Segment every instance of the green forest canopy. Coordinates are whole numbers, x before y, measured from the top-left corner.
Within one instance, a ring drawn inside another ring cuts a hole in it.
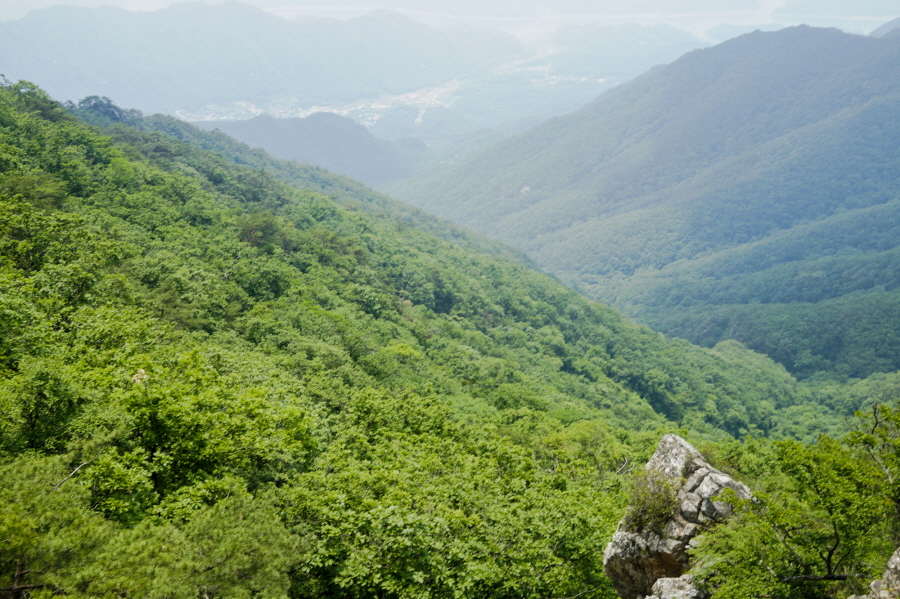
[[[480,597],[611,596],[602,568],[602,549],[625,506],[628,465],[647,459],[660,433],[678,426],[721,451],[721,462],[778,482],[798,478],[766,455],[774,445],[734,445],[728,435],[810,435],[834,426],[857,407],[896,397],[895,379],[871,379],[853,387],[813,388],[798,385],[779,365],[732,342],[707,351],[643,328],[526,267],[472,248],[483,240],[447,233],[444,240],[421,230],[441,225],[426,217],[393,218],[384,203],[370,211],[345,208],[331,199],[163,135],[117,124],[103,135],[76,120],[31,83],[0,86],[0,468],[3,473],[0,566],[7,596],[244,597]],[[881,528],[856,556],[883,559]],[[890,489],[877,473],[863,481],[887,499]],[[866,459],[849,448],[847,460]]]

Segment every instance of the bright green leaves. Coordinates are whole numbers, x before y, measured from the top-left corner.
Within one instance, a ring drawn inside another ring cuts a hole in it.
[[[797,442],[787,441],[776,443],[777,454],[782,470],[792,481],[799,499],[809,506],[806,518],[825,523],[819,530],[809,521],[803,524],[805,534],[810,534],[810,540],[798,539],[798,543],[829,547],[823,559],[824,571],[830,574],[838,572],[856,557],[863,557],[866,546],[873,541],[873,533],[885,524],[886,506],[882,477],[873,464],[839,442],[823,436],[815,446],[804,446]]]
[[[95,457],[79,481],[91,490],[92,506],[96,511],[117,522],[128,524],[135,524],[145,517],[152,506],[158,502],[159,497],[154,488],[153,475],[167,467],[165,459],[160,459],[153,463],[148,460],[145,449],[139,448],[123,454],[112,451],[106,451]]]
[[[283,493],[287,521],[308,548],[300,567],[305,576],[298,579],[303,594],[342,597],[394,596],[402,598],[445,597],[524,597],[559,596],[581,593],[595,598],[602,591],[600,554],[598,550],[607,529],[589,486],[558,487],[555,477],[537,469],[526,453],[508,443],[455,441],[435,433],[412,434],[386,431],[384,440],[362,445],[348,430],[348,436],[335,441],[316,463],[316,468]]]
[[[63,250],[59,241],[69,242],[69,234],[81,224],[80,219],[74,219],[66,215],[52,216],[44,215],[37,211],[19,195],[10,199],[0,197],[0,254],[6,263],[25,274],[30,274],[42,267],[45,261],[58,262]],[[71,246],[65,250],[71,251]]]
[[[57,593],[77,597],[108,597],[112,595],[132,597],[195,599],[199,597],[286,597],[289,584],[288,572],[297,560],[298,543],[285,530],[271,504],[264,498],[254,498],[233,485],[228,496],[212,505],[189,512],[189,518],[172,523],[158,523],[148,518],[133,528],[118,528],[90,510],[88,488],[64,466],[62,458],[36,460],[22,458],[0,467],[5,483],[0,493],[0,533],[5,541],[0,546],[0,585],[13,596],[48,597]]]
[[[827,437],[822,437],[816,445],[806,446],[793,441],[774,443],[775,474],[765,477],[769,492],[757,492],[753,500],[739,501],[731,498],[737,509],[733,519],[705,534],[695,555],[702,576],[708,577],[717,598],[729,599],[768,595],[797,598],[860,592],[869,580],[879,572],[893,549],[888,539],[888,508],[882,479],[872,463],[853,450]]]
[[[677,486],[667,477],[656,471],[642,471],[636,473],[629,482],[628,489],[628,503],[629,507],[622,524],[624,530],[632,532],[651,532],[658,535],[662,534],[666,524],[677,516],[679,507]]]
[[[273,252],[275,248],[279,248],[283,251],[290,251],[297,243],[297,232],[287,219],[273,215],[271,211],[261,211],[252,213],[239,218],[237,224],[240,240],[255,247],[261,248],[268,253]]]
[[[22,356],[37,352],[49,342],[52,337],[51,324],[46,314],[42,312],[32,299],[31,295],[33,291],[29,281],[11,268],[0,266],[0,373],[4,374],[15,365]]]
[[[239,490],[235,495],[193,513],[188,521],[182,524],[154,524],[148,519],[132,530],[122,530],[113,535],[79,582],[86,588],[85,596],[111,596],[186,599],[201,597],[233,597],[239,599],[258,597],[286,598],[289,585],[288,573],[298,558],[298,543],[283,528],[277,514],[265,499],[255,499]]]
[[[389,437],[430,434],[440,437],[453,437],[461,433],[452,420],[452,412],[435,396],[422,397],[413,393],[394,394],[374,389],[363,389],[352,393],[349,399],[341,408],[341,417],[349,430],[359,430],[372,440],[385,436]]]
[[[873,383],[873,395],[880,395],[880,399],[891,401],[888,405],[876,403],[866,413],[858,412],[859,421],[857,430],[851,432],[848,438],[851,445],[861,448],[869,457],[874,467],[884,475],[888,497],[893,505],[893,517],[894,535],[900,528],[900,406],[896,400],[899,391],[897,375],[892,375]]]
[[[63,451],[70,436],[69,423],[76,415],[85,398],[73,368],[59,359],[42,358],[29,358],[19,362],[17,375],[5,380],[0,379],[0,428],[3,433],[0,439],[0,451],[8,455],[22,453],[57,453]]]
[[[72,120],[62,106],[36,85],[26,81],[10,82],[4,79],[3,89],[5,98],[17,112],[37,115],[43,119],[53,122]]]
[[[62,458],[44,459],[20,458],[16,461],[0,465],[0,476],[4,482],[0,490],[0,536],[4,540],[0,545],[0,585],[13,597],[31,596],[38,597],[50,596],[51,592],[65,587],[79,576],[86,562],[101,548],[111,528],[100,516],[88,510],[88,495],[86,489],[72,481],[60,484],[68,474]]]
[[[46,214],[40,212],[18,196],[8,200],[0,197],[0,259],[20,276],[19,295],[46,313],[46,317],[52,320],[63,320],[70,315],[71,311],[86,301],[94,286],[102,277],[102,271],[116,263],[125,253],[124,248],[91,230],[80,216],[57,212]]]
[[[532,458],[533,451],[454,422],[447,408],[419,395],[391,396],[372,390],[353,393],[335,417],[340,434],[315,461],[312,469],[279,493],[290,529],[300,535],[307,550],[302,559],[297,585],[300,596],[366,597],[384,595],[401,598],[480,597],[604,596],[601,547],[621,508],[597,482],[600,473],[581,459],[599,449],[596,445],[606,432],[586,426],[548,441],[554,456],[540,463]]]
[[[0,196],[10,198],[17,196],[36,208],[47,210],[55,209],[61,207],[66,195],[63,183],[57,178],[43,172],[38,171],[25,174],[13,173],[4,173],[0,178]]]
[[[270,380],[263,386],[252,385],[249,372],[222,373],[211,365],[211,360],[228,360],[229,356],[207,357],[196,351],[164,358],[160,356],[145,364],[120,393],[117,403],[130,419],[129,441],[119,444],[123,448],[130,446],[139,448],[146,469],[152,473],[154,491],[162,496],[210,478],[232,473],[256,484],[283,480],[307,462],[314,445],[311,436],[311,425],[297,386],[286,381]]]

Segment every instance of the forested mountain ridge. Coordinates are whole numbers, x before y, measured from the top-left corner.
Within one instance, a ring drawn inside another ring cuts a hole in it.
[[[883,37],[887,35],[896,35],[896,30],[900,28],[900,18],[897,18],[879,27],[871,32],[870,35],[877,37]]]
[[[708,49],[695,51],[610,92],[578,112],[552,120],[452,167],[388,188],[395,196],[526,250],[539,266],[593,297],[612,303],[666,332],[708,345],[731,337],[772,356],[798,375],[861,376],[900,368],[900,339],[892,327],[899,298],[894,295],[892,257],[898,236],[891,224],[898,208],[897,111],[900,98],[900,39],[890,36],[880,39],[800,26],[771,33],[751,33]],[[829,331],[828,321],[847,324]]]
[[[776,364],[733,343],[707,351],[657,334],[521,265],[434,237],[382,211],[350,211],[324,195],[287,186],[272,177],[162,135],[117,123],[100,136],[29,83],[0,86],[0,455],[4,477],[0,570],[16,597],[52,590],[73,596],[198,597],[263,595],[273,597],[471,597],[610,596],[600,551],[622,510],[625,465],[648,456],[660,431],[679,425],[711,438],[754,432],[810,434],[794,424],[798,409],[825,412]],[[867,392],[833,405],[835,417],[870,401]]]
[[[852,591],[884,565],[897,519],[889,508],[898,496],[889,476],[897,468],[896,431],[900,414],[884,404],[844,444],[823,436],[814,445],[728,437],[746,433],[816,437],[842,414],[900,397],[898,376],[878,376],[829,394],[804,388],[768,359],[729,342],[709,352],[655,333],[527,268],[478,250],[483,239],[442,229],[443,224],[321,170],[269,158],[225,137],[164,117],[144,118],[95,99],[70,109],[86,119],[93,110],[134,124],[107,124],[103,134],[78,122],[31,83],[6,84],[0,87],[0,466],[0,579],[12,597],[227,597],[348,598],[615,597],[602,569],[603,549],[628,502],[631,523],[657,522],[666,492],[633,468],[649,456],[661,434],[680,423],[720,468],[739,471],[760,495],[702,547],[704,564],[718,568],[702,580],[723,599],[738,597],[749,580],[760,593],[792,596]],[[343,193],[341,203],[152,130],[162,128],[288,179]],[[836,568],[820,555],[837,537]],[[777,534],[802,529],[781,552]]]
[[[156,132],[197,147],[223,156],[235,164],[260,170],[291,186],[314,191],[327,196],[351,211],[361,210],[384,217],[400,220],[424,232],[468,249],[502,257],[511,261],[532,266],[532,262],[522,253],[502,243],[429,214],[416,207],[396,201],[348,177],[332,173],[324,169],[292,161],[274,158],[264,151],[240,142],[219,131],[207,131],[173,117],[157,114],[145,117],[139,110],[119,108],[107,98],[92,96],[75,103],[66,103],[67,111],[89,124],[108,129],[120,124],[146,132]]]
[[[197,122],[197,126],[207,129],[217,129],[251,146],[262,148],[273,157],[319,166],[372,186],[412,176],[428,158],[428,148],[422,141],[414,139],[391,141],[379,139],[364,127],[347,118],[332,113],[322,112],[303,118],[278,119],[265,115],[242,121],[219,121],[211,123]]]

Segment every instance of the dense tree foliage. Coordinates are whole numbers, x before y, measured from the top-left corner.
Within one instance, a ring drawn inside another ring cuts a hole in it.
[[[821,435],[814,443],[802,444],[793,440],[773,441],[757,438],[707,445],[706,450],[718,465],[752,485],[753,499],[743,501],[730,494],[722,498],[736,508],[734,518],[705,531],[693,553],[693,573],[716,598],[733,599],[766,596],[802,599],[866,594],[871,579],[881,577],[888,559],[900,543],[900,498],[898,491],[898,445],[900,388],[897,374],[877,375],[836,392],[832,385],[831,397],[852,397],[855,402],[865,397],[868,408],[855,414],[850,434],[832,437]]]
[[[707,351],[641,327],[524,266],[504,259],[502,248],[461,232],[432,236],[441,222],[395,206],[381,196],[358,196],[346,186],[342,203],[151,130],[140,115],[95,98],[72,110],[98,113],[112,138],[82,124],[35,86],[21,82],[0,87],[0,465],[6,484],[0,494],[0,588],[6,596],[243,597],[611,597],[611,586],[602,573],[602,549],[626,506],[629,465],[647,459],[660,433],[678,426],[706,440],[753,434],[805,436],[837,424],[840,412],[888,399],[897,382],[885,375],[845,386],[800,387],[782,367],[732,341]],[[830,461],[886,454],[895,415],[883,410],[877,424],[856,437],[853,449],[827,447]],[[895,456],[872,461],[846,484],[884,486],[881,473],[894,467]],[[817,447],[787,446],[817,469]],[[881,554],[861,543],[847,560]],[[315,172],[272,161],[282,173]],[[783,476],[808,476],[785,465]],[[343,181],[320,173],[329,186]]]
[[[896,548],[898,518],[892,502],[891,475],[879,468],[881,461],[893,454],[860,451],[859,431],[842,443],[823,435],[815,444],[805,446],[795,441],[768,442],[757,440],[720,448],[722,461],[754,482],[754,498],[742,501],[731,495],[725,498],[735,506],[734,518],[704,533],[694,553],[694,573],[717,598],[732,599],[766,596],[792,598],[837,597],[866,593],[870,579],[880,577],[890,556]]]

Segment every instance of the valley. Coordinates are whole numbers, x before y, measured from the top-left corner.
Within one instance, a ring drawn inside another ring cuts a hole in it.
[[[891,314],[895,303],[893,254],[897,180],[895,111],[900,94],[896,37],[868,38],[822,29],[798,28],[749,35],[694,53],[605,94],[581,110],[533,128],[459,162],[387,187],[390,194],[507,242],[527,253],[539,266],[592,297],[610,303],[665,332],[708,346],[732,338],[775,358],[798,376],[863,376],[900,367],[900,346],[894,346]],[[869,322],[852,314],[860,302],[885,315]]]
[[[306,108],[298,108],[291,106],[299,100],[292,98],[285,106],[269,105],[265,109],[245,102],[237,102],[230,106],[206,106],[196,113],[177,109],[174,115],[186,121],[199,122],[210,122],[243,120],[264,114],[279,118],[304,118],[317,113],[331,113],[351,118],[355,121],[371,127],[389,110],[404,107],[410,107],[420,110],[418,120],[428,108],[440,107],[449,108],[457,96],[453,95],[463,84],[455,79],[440,86],[423,89],[394,96],[384,96],[341,106],[320,105]]]
[[[0,24],[0,119],[0,477],[0,597],[196,599],[755,599],[896,599],[900,570],[900,42],[890,2],[701,2],[666,8],[654,3],[465,3],[399,1],[373,12],[342,0],[315,10],[361,14],[327,19],[303,3],[145,3],[129,0],[128,8],[57,5]],[[873,21],[871,35],[780,22],[808,12],[816,23]],[[471,24],[519,22],[519,35]],[[543,30],[521,31],[528,19],[544,19]]]

